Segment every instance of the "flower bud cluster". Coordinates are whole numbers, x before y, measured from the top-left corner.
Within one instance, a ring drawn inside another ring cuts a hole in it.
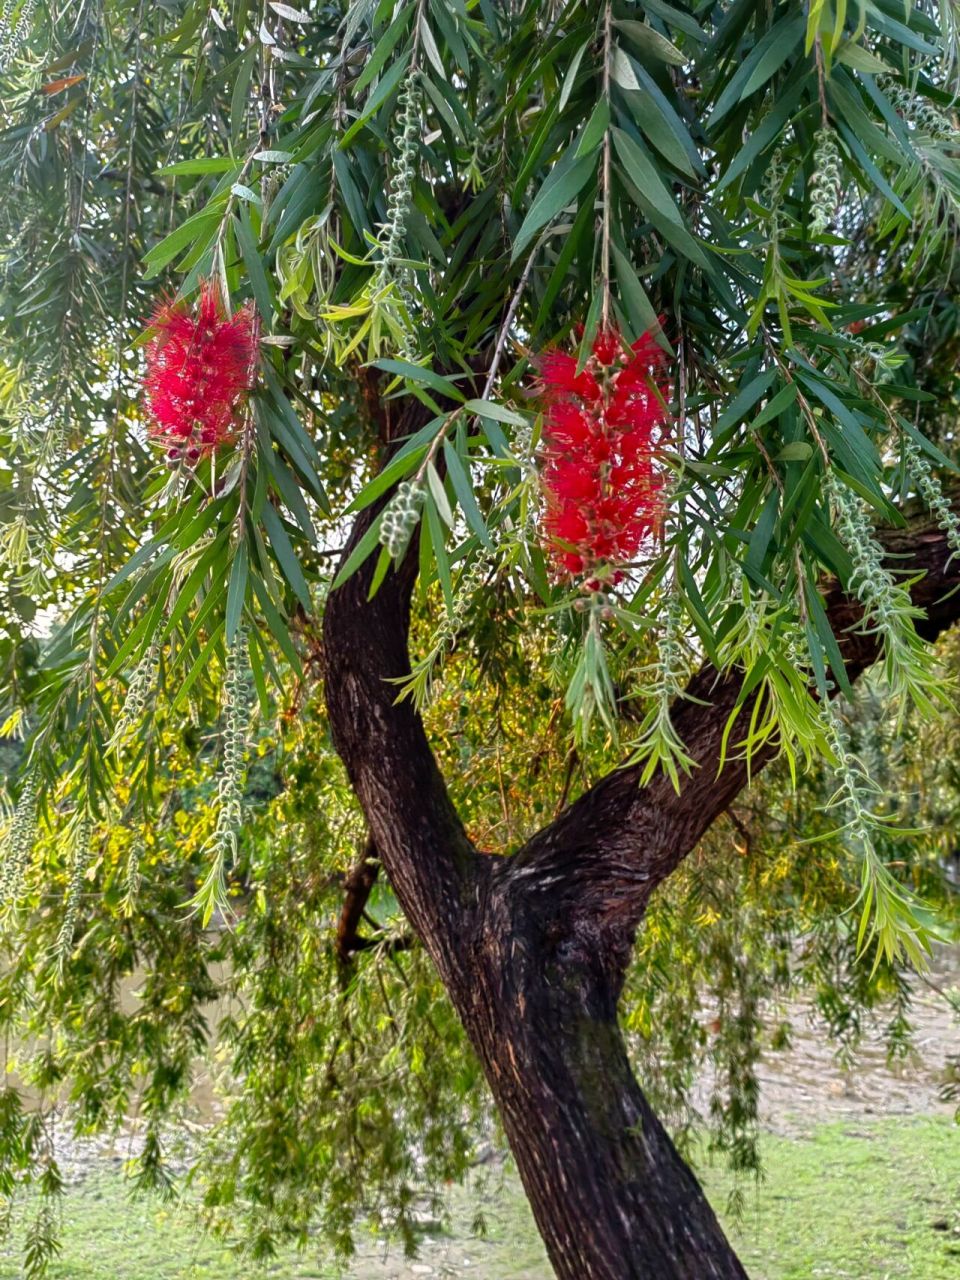
[[[847,823],[846,830],[860,853],[872,848],[874,830],[876,823],[871,807],[879,792],[878,786],[868,775],[862,763],[854,753],[849,733],[832,698],[825,698],[820,705],[820,718],[834,757],[839,785],[834,802],[840,804],[846,812]]]
[[[861,365],[869,363],[874,365],[878,373],[878,380],[881,384],[891,379],[897,368],[904,364],[907,358],[905,354],[894,347],[888,347],[879,342],[867,341],[848,334],[845,339],[848,346],[853,348],[861,358],[856,364]]]
[[[782,152],[779,148],[773,153],[766,170],[763,182],[764,201],[770,212],[770,229],[772,241],[776,241],[783,232],[781,210],[783,197],[782,189],[786,174]]]
[[[125,699],[116,721],[113,734],[108,745],[108,749],[114,749],[141,723],[149,700],[155,687],[157,674],[159,667],[159,656],[155,645],[151,645],[134,670],[129,682]]]
[[[383,228],[383,258],[380,269],[383,282],[397,260],[403,257],[404,240],[413,196],[413,187],[417,171],[419,136],[421,132],[420,103],[417,72],[413,71],[407,78],[398,100],[400,129],[395,139],[397,158],[387,205],[387,220]]]
[[[241,628],[227,652],[225,675],[221,696],[223,717],[221,774],[218,785],[218,815],[214,842],[235,857],[238,839],[243,819],[243,799],[245,775],[245,761],[250,720],[251,700],[246,636]]]
[[[878,79],[878,86],[890,100],[899,114],[919,131],[939,140],[949,140],[956,137],[957,131],[954,123],[947,114],[927,99],[912,92],[893,77],[883,76]]]
[[[5,0],[0,16],[0,72],[5,71],[27,38],[36,8],[37,0]]]
[[[70,870],[62,918],[54,951],[61,973],[72,950],[84,879],[90,864],[93,828],[89,813],[85,811],[74,822],[72,833]]]
[[[480,554],[461,573],[450,611],[444,613],[431,639],[430,649],[438,654],[444,650],[452,648],[458,636],[463,629],[475,594],[483,585],[490,567],[490,555]]]
[[[960,555],[960,521],[953,507],[947,498],[929,461],[911,438],[904,436],[902,446],[909,470],[926,505],[945,533],[953,556]]]
[[[0,906],[15,906],[32,853],[37,833],[37,788],[35,772],[31,769],[24,778],[21,790],[4,843],[4,857],[0,870]]]
[[[418,524],[426,490],[421,482],[414,480],[402,482],[382,513],[379,535],[379,541],[388,551],[394,560],[399,560],[403,555]]]
[[[842,160],[835,131],[827,125],[816,133],[813,169],[809,191],[810,214],[809,231],[811,235],[818,236],[826,232],[836,217],[842,191]]]
[[[411,208],[418,163],[419,141],[422,130],[418,74],[415,68],[406,79],[398,100],[399,130],[395,138],[397,154],[387,205],[387,219],[381,230],[382,259],[373,283],[374,293],[385,289],[392,283],[403,304],[402,318],[409,318],[413,309],[413,299],[408,286],[406,270],[400,265],[404,255],[404,243]],[[417,354],[414,336],[405,326],[399,352],[403,358],[414,361]]]
[[[870,522],[858,497],[831,473],[827,478],[826,487],[836,512],[838,536],[852,559],[853,569],[849,585],[872,619],[882,629],[901,620],[906,593],[895,581],[884,565],[882,549],[876,539]]]
[[[677,695],[683,687],[686,670],[684,647],[681,641],[682,632],[683,610],[682,602],[678,592],[674,589],[669,596],[664,619],[664,624],[658,647],[657,678],[656,683],[666,691],[671,698]]]

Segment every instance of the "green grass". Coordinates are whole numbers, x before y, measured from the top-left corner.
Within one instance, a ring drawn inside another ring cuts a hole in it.
[[[727,1226],[753,1280],[954,1280],[960,1275],[960,1132],[947,1116],[829,1124],[801,1139],[766,1137],[763,1150],[767,1176],[760,1188],[746,1188],[746,1207],[739,1225]],[[119,1174],[106,1170],[67,1192],[62,1255],[50,1268],[50,1280],[254,1280],[259,1274],[274,1280],[326,1280],[344,1273],[352,1280],[417,1280],[421,1276],[475,1276],[480,1280],[546,1280],[551,1275],[516,1179],[509,1175],[500,1191],[488,1193],[484,1207],[490,1234],[482,1241],[470,1236],[469,1225],[476,1202],[459,1191],[452,1201],[453,1231],[427,1237],[421,1257],[411,1265],[392,1253],[386,1260],[373,1241],[343,1273],[308,1256],[290,1256],[261,1272],[216,1243],[194,1233],[187,1215],[149,1200],[130,1200]],[[702,1171],[710,1196],[722,1213],[732,1182],[724,1171],[708,1168]],[[0,1246],[0,1280],[21,1280],[15,1251]]]
[[[804,1139],[768,1138],[764,1145],[765,1181],[757,1190],[747,1190],[747,1204],[740,1227],[730,1233],[752,1280],[900,1280],[956,1280],[960,1275],[960,1130],[948,1116],[871,1121],[848,1121],[819,1127]],[[730,1179],[707,1171],[705,1181],[715,1204],[721,1207]]]

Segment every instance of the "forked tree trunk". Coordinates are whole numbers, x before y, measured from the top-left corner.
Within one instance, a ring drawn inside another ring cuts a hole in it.
[[[487,900],[478,946],[465,991],[450,991],[481,1060],[539,1229],[557,1277],[568,1280],[744,1280],[746,1273],[724,1236],[697,1179],[680,1158],[633,1076],[616,1013],[622,978],[619,944],[603,936],[551,939],[541,920],[494,893]]]
[[[369,824],[370,836],[406,916],[432,958],[482,1062],[554,1270],[561,1280],[739,1280],[746,1275],[694,1177],[683,1163],[633,1077],[617,1021],[617,1005],[635,934],[650,896],[747,782],[746,763],[729,756],[720,770],[723,731],[739,692],[739,680],[706,667],[694,678],[674,720],[696,767],[678,797],[662,776],[641,788],[637,769],[623,768],[611,772],[510,858],[484,857],[470,843],[448,794],[421,724],[409,701],[396,704],[393,679],[409,674],[407,635],[416,557],[412,553],[398,573],[390,572],[372,599],[368,599],[373,559],[330,597],[323,622],[326,693],[334,739]],[[928,524],[888,538],[900,569],[926,573],[911,589],[916,603],[928,611],[922,630],[930,639],[960,616],[960,562],[952,565],[945,535]],[[859,621],[859,610],[833,586],[825,601],[852,678],[876,657],[876,636],[848,630]],[[386,443],[410,430],[410,423],[392,423],[386,407],[380,425]],[[369,526],[370,510],[359,518],[345,556]]]

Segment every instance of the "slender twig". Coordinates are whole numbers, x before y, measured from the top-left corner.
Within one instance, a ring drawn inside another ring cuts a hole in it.
[[[610,233],[611,197],[611,154],[610,131],[609,125],[604,134],[602,161],[603,204],[601,244],[602,307],[602,328],[605,332],[610,330]],[[607,0],[604,17],[603,78],[603,95],[609,105],[611,94],[612,18],[612,4]]]
[[[506,344],[507,337],[522,295],[525,289],[535,259],[544,237],[542,234],[528,258],[499,330],[494,353],[482,393],[482,399],[487,400],[493,387]]]

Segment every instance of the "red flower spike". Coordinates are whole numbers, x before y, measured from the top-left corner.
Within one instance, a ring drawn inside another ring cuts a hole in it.
[[[614,364],[621,352],[621,339],[618,331],[612,328],[598,330],[593,343],[593,354],[602,366],[610,366]]]
[[[662,483],[654,464],[654,451],[665,426],[666,387],[661,384],[664,355],[648,333],[629,346],[615,328],[598,332],[589,361],[578,375],[576,357],[554,349],[541,358],[539,372],[545,412],[541,458],[545,497],[544,530],[549,551],[559,571],[583,577],[586,590],[601,590],[623,579],[623,566],[634,560],[644,544],[659,527],[662,505]]]
[[[167,300],[159,305],[149,322],[155,333],[146,351],[145,387],[151,420],[150,435],[168,449],[168,458],[184,456],[193,463],[234,437],[243,403],[254,382],[257,351],[257,322],[249,303],[230,317],[225,313],[215,286],[203,281],[195,305]]]
[[[592,371],[587,367],[580,374],[576,373],[578,361],[573,355],[555,350],[546,353],[542,358],[540,364],[540,375],[544,397],[548,399],[572,395],[590,403],[598,401],[601,397],[601,389]]]

